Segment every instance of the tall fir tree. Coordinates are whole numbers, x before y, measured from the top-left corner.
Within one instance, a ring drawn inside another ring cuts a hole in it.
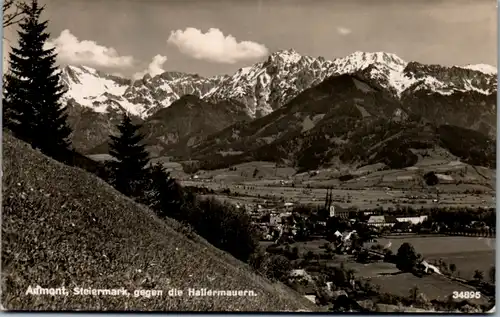
[[[110,135],[110,154],[117,160],[110,163],[112,174],[112,182],[115,188],[127,196],[138,197],[142,196],[145,189],[148,173],[149,155],[145,148],[145,144],[141,144],[144,138],[139,132],[140,125],[133,124],[131,119],[126,113],[121,123],[118,125],[119,135],[117,136]]]
[[[34,147],[51,156],[56,157],[65,154],[70,146],[69,138],[71,131],[66,121],[67,116],[60,100],[65,91],[63,86],[59,84],[60,80],[60,74],[56,65],[56,54],[54,48],[47,48],[45,44],[51,34],[45,32],[49,21],[41,21],[41,14],[44,8],[39,6],[38,1],[34,0],[23,8],[24,18],[19,24],[18,34],[19,38],[18,47],[12,47],[12,51],[9,56],[9,70],[5,77],[3,103],[4,126],[8,128],[18,137],[30,143]]]
[[[158,162],[150,168],[150,180],[147,197],[146,197],[145,202],[150,208],[156,212],[158,216],[162,217],[166,216],[180,220],[181,207],[183,203],[183,193],[181,185],[177,183],[175,179],[171,177],[169,172],[167,172],[162,164]]]

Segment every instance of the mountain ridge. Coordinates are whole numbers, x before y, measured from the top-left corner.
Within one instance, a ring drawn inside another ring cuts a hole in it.
[[[67,66],[63,70],[62,81],[68,90],[63,99],[71,110],[69,120],[74,131],[72,139],[76,149],[86,153],[105,151],[108,135],[116,132],[114,127],[124,112],[157,132],[143,131],[150,137],[149,144],[158,154],[180,142],[188,146],[201,142],[208,136],[239,122],[258,119],[270,114],[284,106],[306,90],[318,85],[329,78],[346,74],[355,75],[367,82],[372,89],[384,90],[387,95],[415,110],[420,106],[422,115],[432,119],[425,113],[432,112],[441,116],[440,120],[444,123],[449,114],[433,110],[433,106],[463,114],[458,104],[486,109],[486,113],[481,119],[476,115],[468,115],[471,127],[488,135],[496,132],[488,115],[496,108],[488,109],[496,95],[497,77],[490,74],[491,69],[482,65],[470,65],[466,67],[446,67],[438,65],[428,65],[416,62],[406,62],[394,54],[379,52],[374,53],[358,52],[331,61],[321,57],[304,56],[291,49],[273,53],[264,61],[242,68],[232,75],[224,75],[207,78],[197,75],[178,72],[166,72],[153,77],[149,75],[135,81],[101,73],[88,67]],[[183,109],[179,104],[191,105],[200,109],[212,109],[205,118],[190,109]],[[159,112],[168,113],[168,125],[157,121],[154,125],[149,122]],[[212,119],[217,117],[221,118],[220,122]],[[188,103],[185,95],[191,96]],[[205,128],[196,130],[197,125]],[[174,109],[168,110],[174,104]]]
[[[425,152],[440,146],[451,154],[468,163],[494,167],[494,140],[487,135],[496,135],[496,93],[487,98],[478,92],[458,92],[451,95],[444,95],[422,91],[414,100],[410,98],[404,102],[362,74],[347,74],[329,77],[320,84],[305,90],[287,104],[267,116],[231,126],[207,137],[204,141],[191,147],[189,157],[200,162],[203,169],[216,169],[251,161],[268,161],[308,169],[338,163],[356,166],[367,164],[383,163],[390,168],[409,167],[416,163],[418,156],[415,151]],[[468,106],[475,106],[477,111],[471,111]]]
[[[448,93],[453,90],[477,90],[489,94],[496,89],[496,76],[491,75],[492,65],[469,65],[461,67],[455,66],[450,67],[423,64],[416,62],[406,62],[394,54],[382,52],[369,53],[365,52],[355,52],[345,57],[328,60],[322,57],[314,57],[302,55],[291,49],[272,53],[266,60],[240,69],[232,75],[221,75],[206,77],[174,71],[168,71],[153,77],[147,74],[142,79],[134,80],[108,75],[86,66],[67,66],[62,69],[63,82],[68,89],[68,93],[64,97],[64,102],[73,99],[82,106],[92,108],[97,112],[105,112],[108,106],[117,109],[122,109],[144,119],[158,110],[169,106],[183,95],[192,94],[209,101],[217,101],[231,99],[238,100],[247,106],[246,110],[251,117],[258,117],[269,113],[285,103],[305,89],[317,84],[329,76],[366,70],[371,66],[371,75],[378,79],[383,79],[398,95],[413,85],[434,89],[441,93]],[[452,71],[465,73],[471,81],[446,83],[452,76],[442,76],[441,81],[435,78],[440,72]],[[84,94],[80,85],[81,81],[85,81],[87,95]],[[477,79],[482,76],[487,78]]]

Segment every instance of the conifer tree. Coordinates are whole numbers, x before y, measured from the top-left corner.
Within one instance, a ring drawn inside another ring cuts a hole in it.
[[[129,116],[125,114],[122,121],[118,127],[120,135],[116,136],[110,135],[110,153],[117,161],[110,163],[112,174],[112,182],[116,189],[128,196],[137,197],[142,196],[144,191],[148,174],[149,155],[142,143],[144,136],[138,132],[140,125],[133,124]]]
[[[67,115],[62,107],[60,99],[64,92],[64,87],[59,84],[60,74],[56,65],[56,54],[54,48],[47,48],[45,44],[50,35],[46,31],[48,21],[41,21],[40,17],[44,8],[39,6],[37,0],[32,0],[30,4],[23,7],[24,18],[19,24],[18,34],[19,38],[18,47],[13,47],[9,57],[9,71],[5,77],[3,105],[4,126],[8,128],[17,136],[48,155],[55,157],[66,154],[70,144],[68,138],[72,132],[66,123]]]
[[[166,216],[179,219],[180,214],[179,214],[183,200],[183,192],[181,186],[171,177],[169,172],[167,172],[162,164],[158,162],[150,168],[150,181],[151,181],[146,204],[157,213],[161,218]]]

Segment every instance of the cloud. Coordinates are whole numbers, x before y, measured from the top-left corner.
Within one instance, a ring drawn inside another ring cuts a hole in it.
[[[351,29],[343,27],[337,27],[337,31],[340,35],[345,36],[351,33],[352,31]]]
[[[113,68],[118,68],[131,67],[134,62],[133,56],[122,56],[113,48],[100,45],[93,41],[85,40],[81,41],[67,29],[62,31],[59,37],[47,41],[46,46],[48,48],[55,48],[58,55],[58,58],[61,62],[71,64],[83,64],[91,66],[99,66]]]
[[[239,61],[257,59],[266,56],[269,50],[264,45],[250,41],[244,41],[238,42],[234,36],[230,35],[225,36],[218,28],[211,28],[205,33],[198,29],[189,27],[184,30],[172,31],[166,42],[177,47],[179,51],[187,55],[196,59],[209,61],[219,63],[233,64]]]
[[[163,65],[167,60],[167,56],[164,56],[159,54],[155,56],[154,56],[151,62],[148,66],[146,70],[137,73],[133,75],[133,78],[137,80],[143,78],[146,74],[150,74],[151,76],[155,76],[160,74],[164,72]]]

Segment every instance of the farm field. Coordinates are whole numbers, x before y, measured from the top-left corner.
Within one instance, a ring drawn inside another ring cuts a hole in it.
[[[474,288],[463,285],[457,282],[451,281],[442,276],[432,275],[425,276],[421,278],[417,277],[410,273],[403,273],[399,274],[373,277],[369,280],[374,284],[380,285],[381,289],[381,292],[402,296],[408,296],[411,288],[417,287],[420,292],[424,293],[426,297],[430,300],[436,299],[445,300],[456,291],[474,291]],[[482,304],[488,303],[485,297],[480,299],[471,299],[470,301],[475,303]]]
[[[426,260],[437,260],[441,259],[449,264],[454,263],[457,268],[457,272],[460,272],[460,277],[468,279],[472,279],[475,270],[480,270],[484,272],[486,277],[489,270],[495,263],[495,239],[491,238],[451,236],[439,236],[435,237],[429,236],[424,237],[414,236],[408,237],[398,237],[382,238],[378,239],[376,243],[383,245],[391,244],[390,248],[395,254],[401,245],[406,242],[412,244],[416,251],[421,254]]]
[[[449,161],[423,161],[416,166],[397,170],[384,170],[380,164],[362,167],[356,170],[331,168],[301,173],[290,167],[276,167],[274,163],[262,162],[252,162],[237,165],[231,168],[208,171],[198,171],[195,176],[191,175],[179,176],[181,183],[188,186],[204,187],[215,190],[230,189],[231,195],[220,195],[217,197],[237,202],[250,202],[254,200],[283,200],[303,204],[318,204],[324,201],[326,187],[333,187],[334,203],[344,207],[357,207],[363,209],[401,205],[410,205],[415,208],[456,206],[495,207],[494,192],[496,176],[495,171],[489,169],[474,167],[459,162]],[[433,187],[425,187],[422,174],[434,170],[442,180],[439,184]],[[169,162],[165,162],[167,168],[175,174],[179,172],[179,165]],[[347,173],[354,178],[342,183],[337,177]],[[435,201],[437,191],[439,191],[439,201]]]
[[[386,170],[383,164],[368,165],[355,169],[348,166],[340,166],[299,173],[293,167],[276,167],[276,163],[255,161],[236,165],[230,168],[214,170],[200,170],[193,174],[184,173],[181,163],[171,161],[166,157],[159,157],[152,160],[154,162],[162,162],[175,178],[186,186],[202,187],[214,190],[230,189],[230,194],[218,194],[217,198],[234,203],[253,204],[269,200],[292,202],[299,204],[321,204],[324,200],[326,187],[333,187],[334,203],[342,207],[356,207],[362,209],[371,209],[379,207],[410,206],[414,208],[449,207],[482,207],[489,208],[495,206],[494,191],[496,180],[496,172],[490,169],[471,166],[447,157],[435,159],[423,158],[414,166],[401,169]],[[440,183],[433,187],[425,187],[422,175],[432,170],[439,175]],[[100,161],[110,159],[109,155],[94,155],[89,157]],[[354,178],[342,183],[337,177],[348,174]],[[439,201],[435,201],[437,191],[439,191]]]
[[[443,192],[440,196],[440,200],[439,204],[433,201],[435,197],[435,193],[428,191],[420,191],[414,190],[408,191],[395,189],[389,190],[381,188],[367,188],[363,189],[333,189],[333,203],[345,208],[352,207],[356,207],[362,209],[371,209],[379,207],[386,207],[398,205],[405,206],[412,206],[413,208],[448,207],[452,206],[475,207],[481,206],[487,208],[494,207],[495,203],[491,194],[486,193],[473,195],[464,193],[447,194]],[[180,182],[186,186],[203,187],[214,190],[230,189],[231,194],[220,194],[216,195],[217,198],[235,203],[251,203],[262,202],[265,200],[279,200],[301,204],[324,204],[326,189],[312,188],[305,188],[264,184],[260,183],[229,184],[222,182],[217,182],[209,180],[199,181],[188,180]],[[407,198],[410,196],[423,196],[420,198]]]
[[[290,248],[297,247],[299,251],[301,254],[305,254],[310,251],[316,254],[320,254],[325,253],[325,249],[323,248],[324,244],[329,242],[325,239],[312,239],[314,240],[295,242],[290,244]],[[261,241],[259,243],[262,249],[264,250],[269,246],[274,244],[274,242],[270,241]],[[334,262],[337,260],[330,260],[327,262]],[[341,257],[340,255],[336,255],[336,257]]]
[[[334,188],[334,203],[343,207],[356,207],[362,209],[371,209],[379,207],[410,206],[420,208],[461,206],[466,207],[495,207],[494,192],[496,177],[496,172],[490,169],[471,166],[449,158],[435,159],[423,158],[416,166],[400,169],[386,170],[383,164],[368,165],[356,169],[348,166],[340,166],[299,173],[293,167],[277,167],[275,163],[255,161],[236,165],[229,168],[213,170],[200,170],[192,174],[184,173],[181,163],[171,161],[165,157],[154,158],[153,162],[162,162],[172,175],[184,185],[216,190],[229,189],[231,194],[218,195],[217,198],[236,203],[260,203],[266,200],[278,200],[303,204],[319,204],[324,201],[325,193],[324,188],[330,187]],[[430,171],[438,173],[441,182],[433,187],[424,186],[423,175]],[[347,174],[352,175],[353,179],[343,182],[339,180],[339,176]],[[439,202],[434,201],[439,190]],[[105,159],[100,156],[94,156],[93,159]]]

